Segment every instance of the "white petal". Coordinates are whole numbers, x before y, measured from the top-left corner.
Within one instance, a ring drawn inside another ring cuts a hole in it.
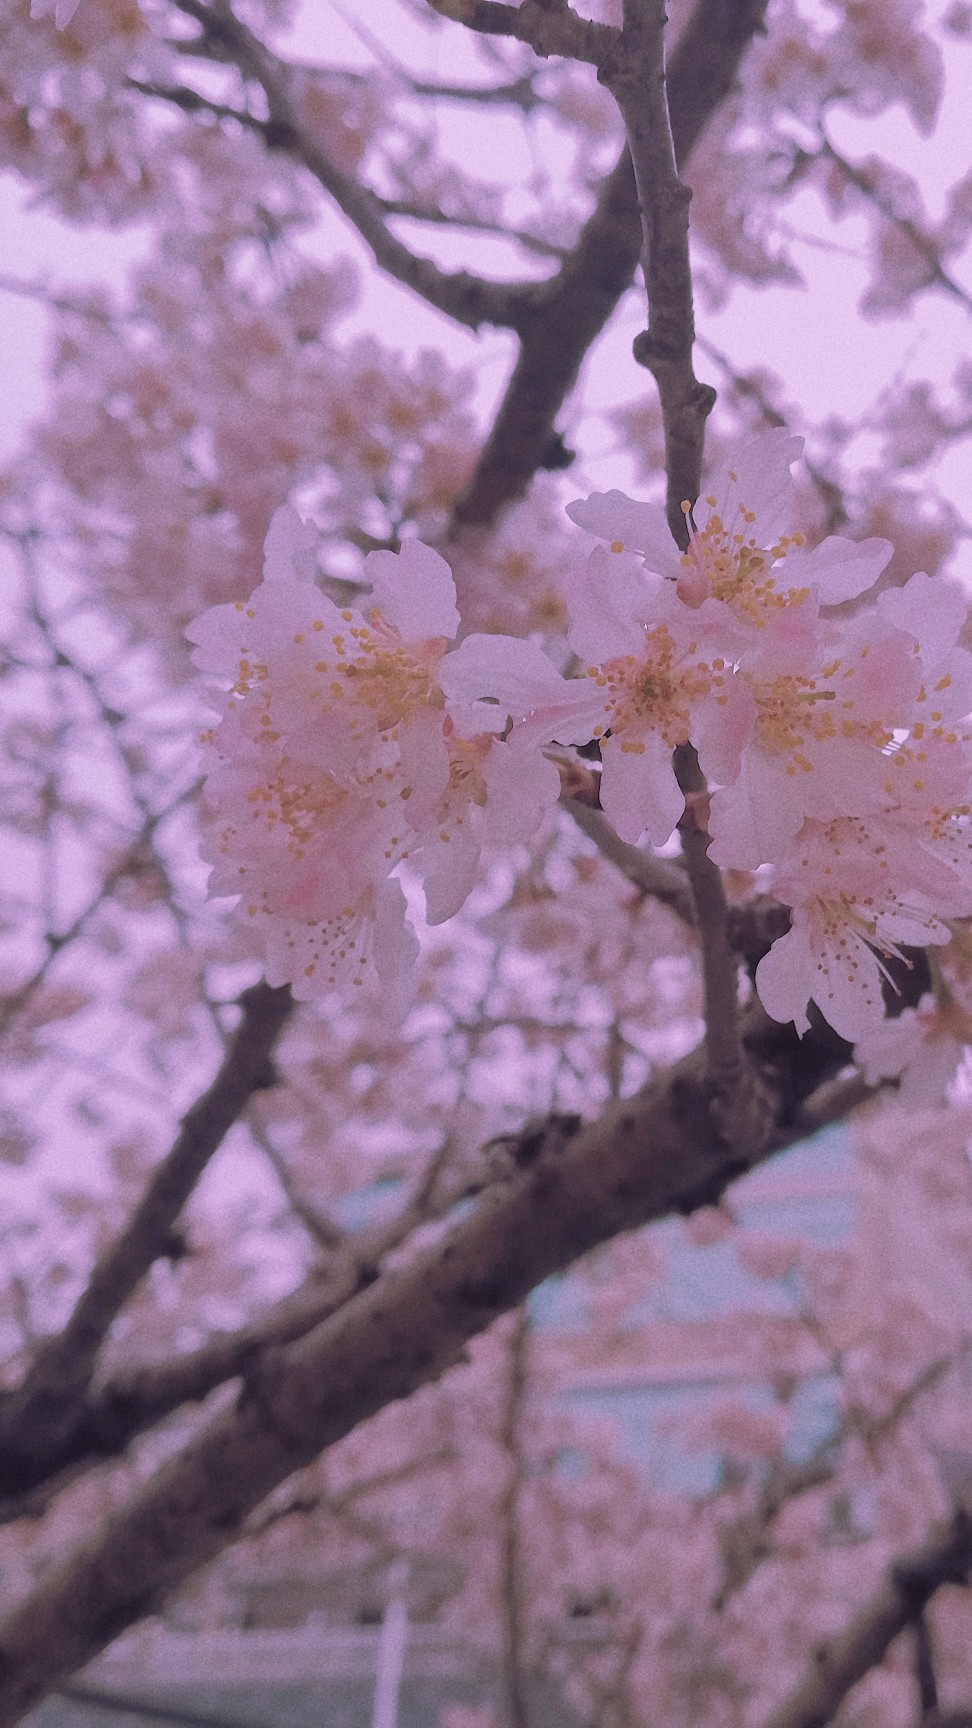
[[[902,588],[889,588],[877,597],[877,608],[896,628],[909,632],[917,639],[922,659],[929,669],[936,666],[954,647],[969,611],[969,595],[956,583],[918,571]]]
[[[664,509],[660,505],[633,500],[617,489],[604,493],[595,493],[585,500],[576,500],[566,507],[568,516],[588,532],[610,543],[617,542],[622,550],[644,554],[650,568],[664,575],[677,575],[680,568],[680,554],[669,528]]]
[[[565,584],[565,595],[571,619],[569,642],[574,651],[586,664],[600,665],[611,659],[643,649],[645,624],[653,621],[654,609],[665,601],[669,591],[661,579],[648,573],[632,558],[597,547],[593,551],[584,569],[571,573]]]
[[[792,494],[791,466],[803,450],[803,439],[791,435],[779,427],[758,435],[727,463],[721,474],[705,482],[702,499],[707,503],[710,495],[717,498],[716,508],[727,528],[731,528],[739,510],[751,511],[757,516],[752,528],[762,546],[767,546],[774,540],[778,527],[784,524],[788,515]],[[706,516],[704,509],[696,509],[696,519],[701,527]]]
[[[490,841],[496,844],[513,845],[530,838],[548,811],[557,803],[560,793],[560,776],[556,766],[537,749],[525,748],[514,742],[494,745],[485,767],[488,796],[486,811]]]

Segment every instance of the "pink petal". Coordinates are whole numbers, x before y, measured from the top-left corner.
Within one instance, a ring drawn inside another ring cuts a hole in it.
[[[837,604],[856,597],[870,588],[893,556],[893,546],[883,539],[873,538],[858,542],[834,535],[826,539],[813,551],[802,555],[789,553],[778,579],[778,586],[809,586],[815,588],[823,605]]]
[[[655,610],[668,592],[660,578],[650,575],[632,558],[597,547],[592,552],[585,568],[570,575],[565,585],[565,595],[571,619],[569,645],[587,665],[600,665],[609,660],[627,654],[640,652],[643,646],[645,624],[653,621]]]
[[[318,536],[313,524],[306,523],[292,505],[285,505],[276,511],[271,521],[264,543],[264,580],[269,581],[313,581],[316,572]]]
[[[776,941],[757,966],[755,978],[757,993],[768,1014],[781,1023],[793,1022],[798,1035],[803,1036],[810,1024],[806,1011],[811,992],[811,980],[814,968],[803,931],[794,928]]]
[[[684,809],[684,797],[678,785],[671,762],[671,750],[657,734],[646,732],[639,749],[623,748],[631,740],[607,739],[602,746],[603,771],[601,782],[601,804],[621,838],[635,845],[646,832],[652,845],[663,845],[669,840]]]
[[[576,523],[590,533],[610,543],[618,543],[618,549],[643,554],[650,568],[662,575],[676,576],[680,567],[680,553],[671,533],[664,510],[661,505],[633,500],[617,489],[604,493],[595,493],[585,500],[576,500],[567,506],[566,513]]]
[[[456,604],[455,586],[451,571],[445,560],[431,548],[416,540],[407,540],[398,553],[379,551],[369,554],[364,563],[367,578],[372,585],[373,603],[409,643],[442,637],[452,640],[458,632],[460,620]]]
[[[500,635],[471,634],[454,650],[444,656],[438,667],[438,680],[448,700],[466,704],[489,698],[496,703],[503,718],[521,719],[536,709],[562,700],[571,688],[537,644],[519,638]]]

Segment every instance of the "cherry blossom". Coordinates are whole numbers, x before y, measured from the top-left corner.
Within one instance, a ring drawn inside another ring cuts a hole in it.
[[[903,1107],[910,1110],[924,1109],[945,1103],[972,1029],[967,1016],[946,1002],[939,1007],[930,993],[924,996],[915,1008],[905,1008],[895,1019],[886,1019],[855,1043],[855,1057],[868,1083],[875,1086],[883,1080],[895,1079],[898,1083],[896,1097]]]
[[[827,823],[807,821],[795,839],[790,860],[773,881],[773,894],[793,908],[791,931],[776,941],[757,967],[756,982],[761,1001],[773,1018],[793,1022],[800,1033],[808,1030],[807,1002],[813,1000],[831,1025],[852,1043],[877,1028],[884,1019],[881,958],[899,956],[902,946],[944,945],[951,937],[945,918],[967,915],[972,906],[972,886],[965,887],[954,872],[923,848],[905,827],[840,816]]]
[[[404,927],[406,898],[391,873],[407,863],[424,885],[428,920],[436,925],[458,912],[478,878],[483,849],[527,839],[559,796],[559,771],[534,748],[500,739],[506,716],[484,701],[469,651],[444,656],[459,623],[452,572],[434,549],[407,540],[399,552],[373,551],[363,562],[371,603],[340,608],[316,587],[317,533],[289,507],[277,512],[267,538],[264,580],[246,603],[213,607],[188,628],[200,669],[231,682],[224,718],[204,736],[209,764],[206,792],[211,815],[206,846],[213,894],[240,894],[247,913],[267,928],[269,976],[307,994],[361,980],[372,954],[383,983],[400,975],[418,947]],[[527,661],[534,676],[541,665],[558,689],[563,681],[538,650],[515,638],[485,638],[492,666]]]
[[[392,0],[333,45],[306,0],[83,0],[10,0],[0,8],[0,158],[19,183],[29,242],[1,283],[51,323],[51,377],[21,455],[2,461],[2,1029],[7,1039],[0,1131],[8,1289],[0,1301],[0,1453],[39,1488],[5,1486],[4,1589],[28,1608],[0,1690],[56,1681],[65,1638],[122,1627],[157,1538],[169,1547],[148,1592],[244,1525],[241,1499],[217,1527],[218,1474],[197,1474],[214,1422],[240,1463],[233,1498],[312,1412],[375,1411],[246,1519],[244,1536],[171,1610],[183,1630],[226,1627],[272,1579],[382,1584],[392,1557],[412,1561],[409,1597],[496,1687],[488,1706],[456,1675],[438,1690],[444,1717],[748,1728],[782,1720],[885,1599],[887,1574],[968,1491],[972,1235],[963,1070],[972,907],[972,713],[962,459],[969,434],[972,371],[924,375],[967,306],[970,176],[908,140],[935,122],[944,71],[961,75],[971,8],[954,0],[775,0],[752,42],[753,9],[668,0],[670,122],[690,206],[695,303],[676,322],[719,396],[708,420],[628,366],[637,223],[617,101],[591,65],[466,28],[457,5]],[[768,1050],[773,1138],[741,1181],[704,1129],[707,1061],[734,1045],[734,986],[790,917],[756,975],[763,1002],[806,1036],[777,1035],[746,1002],[743,1051]],[[454,1332],[491,1321],[519,1263],[575,1255],[560,1196],[606,1231],[656,1189],[693,1216],[624,1232],[472,1341],[462,1361],[414,1393],[407,1376],[451,1359]],[[154,1230],[152,1198],[238,1079],[235,1053],[285,997],[286,1027],[182,1219]],[[914,1640],[904,1635],[828,1714],[855,1728],[909,1728],[915,1719]],[[969,1707],[970,1593],[946,1588],[926,1608],[941,1714]],[[480,10],[483,23],[592,39],[622,22],[621,0]],[[667,459],[704,435],[705,476],[677,546],[658,501]],[[722,914],[686,892],[704,825],[729,901],[721,1012],[711,1010]],[[89,1367],[74,1353],[51,1406],[49,1362],[76,1301],[109,1329]],[[754,366],[733,318],[707,328],[706,310],[764,282],[774,287]],[[399,1301],[417,1258],[456,1241],[457,1300]],[[803,276],[824,305],[815,411],[799,398]],[[786,1159],[798,1123],[844,1107],[843,1063],[882,1095]],[[135,1230],[148,1241],[138,1289],[105,1310],[103,1278]],[[678,746],[694,746],[706,782],[678,859]],[[869,314],[916,320],[858,355],[852,298]],[[337,1374],[302,1379],[321,1334],[347,1342]],[[393,1373],[362,1368],[377,1332],[399,1327]],[[182,631],[190,619],[197,666],[215,692],[205,721]],[[45,1609],[67,1558],[76,1614]],[[58,249],[49,275],[30,273],[34,233]],[[145,1513],[164,1456],[165,1515]],[[56,244],[61,219],[96,234]],[[952,1098],[905,1120],[900,1104]]]
[[[886,627],[868,611],[839,626],[821,621],[814,606],[777,611],[739,658],[738,678],[751,698],[751,720],[730,785],[714,793],[710,813],[711,858],[722,865],[749,869],[784,856],[806,817],[858,816],[885,806],[889,750],[893,747],[896,730],[906,727],[920,695],[921,671],[910,640],[898,629]]]
[[[854,542],[832,535],[810,552],[805,549],[803,534],[781,532],[792,512],[793,484],[789,469],[802,450],[802,441],[781,430],[768,432],[744,446],[725,473],[704,480],[702,498],[687,513],[690,545],[684,554],[674,545],[662,507],[635,503],[618,492],[599,494],[568,506],[568,513],[584,528],[610,542],[614,550],[640,553],[648,570],[675,581],[680,598],[693,607],[712,597],[730,607],[742,623],[759,629],[776,610],[803,604],[812,596],[821,604],[830,605],[853,599],[871,586],[892,555],[892,547],[884,540]]]

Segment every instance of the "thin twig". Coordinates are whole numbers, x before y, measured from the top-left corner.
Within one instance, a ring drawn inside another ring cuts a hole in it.
[[[502,1658],[507,1728],[531,1728],[524,1682],[524,1617],[526,1601],[521,1534],[521,1495],[523,1475],[523,1408],[526,1392],[527,1355],[529,1340],[529,1317],[524,1307],[517,1312],[509,1342],[506,1386],[499,1438],[507,1457],[507,1481],[500,1503]]]
[[[618,103],[624,123],[636,183],[642,231],[642,260],[648,305],[648,329],[636,338],[633,357],[651,372],[658,387],[665,436],[668,521],[675,539],[684,547],[687,533],[681,506],[696,499],[700,488],[705,421],[716,400],[715,389],[698,381],[693,369],[694,317],[688,233],[689,188],[679,179],[668,105],[665,63],[665,0],[624,0],[622,46],[615,67],[601,76]]]
[[[688,926],[694,927],[695,915],[690,884],[684,871],[671,862],[621,840],[607,817],[598,807],[566,792],[561,795],[561,805],[588,839],[592,841],[604,857],[617,867],[627,879],[645,895],[668,907]]]

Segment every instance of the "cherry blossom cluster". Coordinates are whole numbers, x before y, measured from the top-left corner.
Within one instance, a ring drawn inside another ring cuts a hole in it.
[[[416,939],[407,931],[400,865],[423,886],[430,922],[455,914],[476,882],[483,847],[526,840],[558,797],[558,774],[545,749],[599,742],[601,805],[624,841],[669,843],[686,805],[671,759],[677,746],[692,743],[708,782],[709,856],[722,867],[749,872],[769,865],[773,894],[791,909],[791,927],[759,964],[756,987],[768,1012],[804,1032],[811,999],[842,1036],[865,1039],[884,1023],[883,964],[904,946],[947,945],[951,921],[972,915],[972,736],[963,719],[972,707],[972,657],[957,642],[968,608],[962,591],[922,574],[861,603],[893,555],[887,541],[828,538],[812,550],[785,530],[799,440],[779,430],[757,437],[686,512],[688,549],[672,541],[662,508],[611,491],[568,506],[568,516],[597,541],[588,558],[569,564],[563,584],[576,675],[565,676],[532,641],[476,632],[448,650],[460,627],[451,573],[440,556],[417,541],[364,560],[370,600],[339,611],[314,585],[315,535],[290,509],[277,514],[267,544],[266,578],[248,603],[212,608],[190,630],[201,668],[231,681],[227,711],[208,741],[213,891],[241,894],[250,916],[266,921],[271,974],[307,995],[362,975],[372,955],[380,978],[398,974]]]
[[[460,627],[452,574],[438,553],[414,540],[398,553],[374,551],[363,562],[371,597],[363,607],[336,607],[315,585],[316,534],[288,507],[276,513],[267,541],[265,579],[248,601],[210,608],[189,630],[202,669],[233,678],[226,714],[208,741],[214,758],[206,788],[215,816],[209,838],[213,893],[241,895],[248,914],[266,924],[270,981],[290,981],[300,997],[348,982],[360,984],[372,968],[387,989],[393,987],[418,952],[397,867],[410,864],[424,889],[428,922],[440,923],[460,909],[478,876],[483,845],[508,846],[528,837],[559,795],[559,771],[529,740],[501,737],[510,716],[500,703],[474,700],[447,646]],[[538,647],[521,639],[492,637],[516,684],[555,701],[563,680]]]

